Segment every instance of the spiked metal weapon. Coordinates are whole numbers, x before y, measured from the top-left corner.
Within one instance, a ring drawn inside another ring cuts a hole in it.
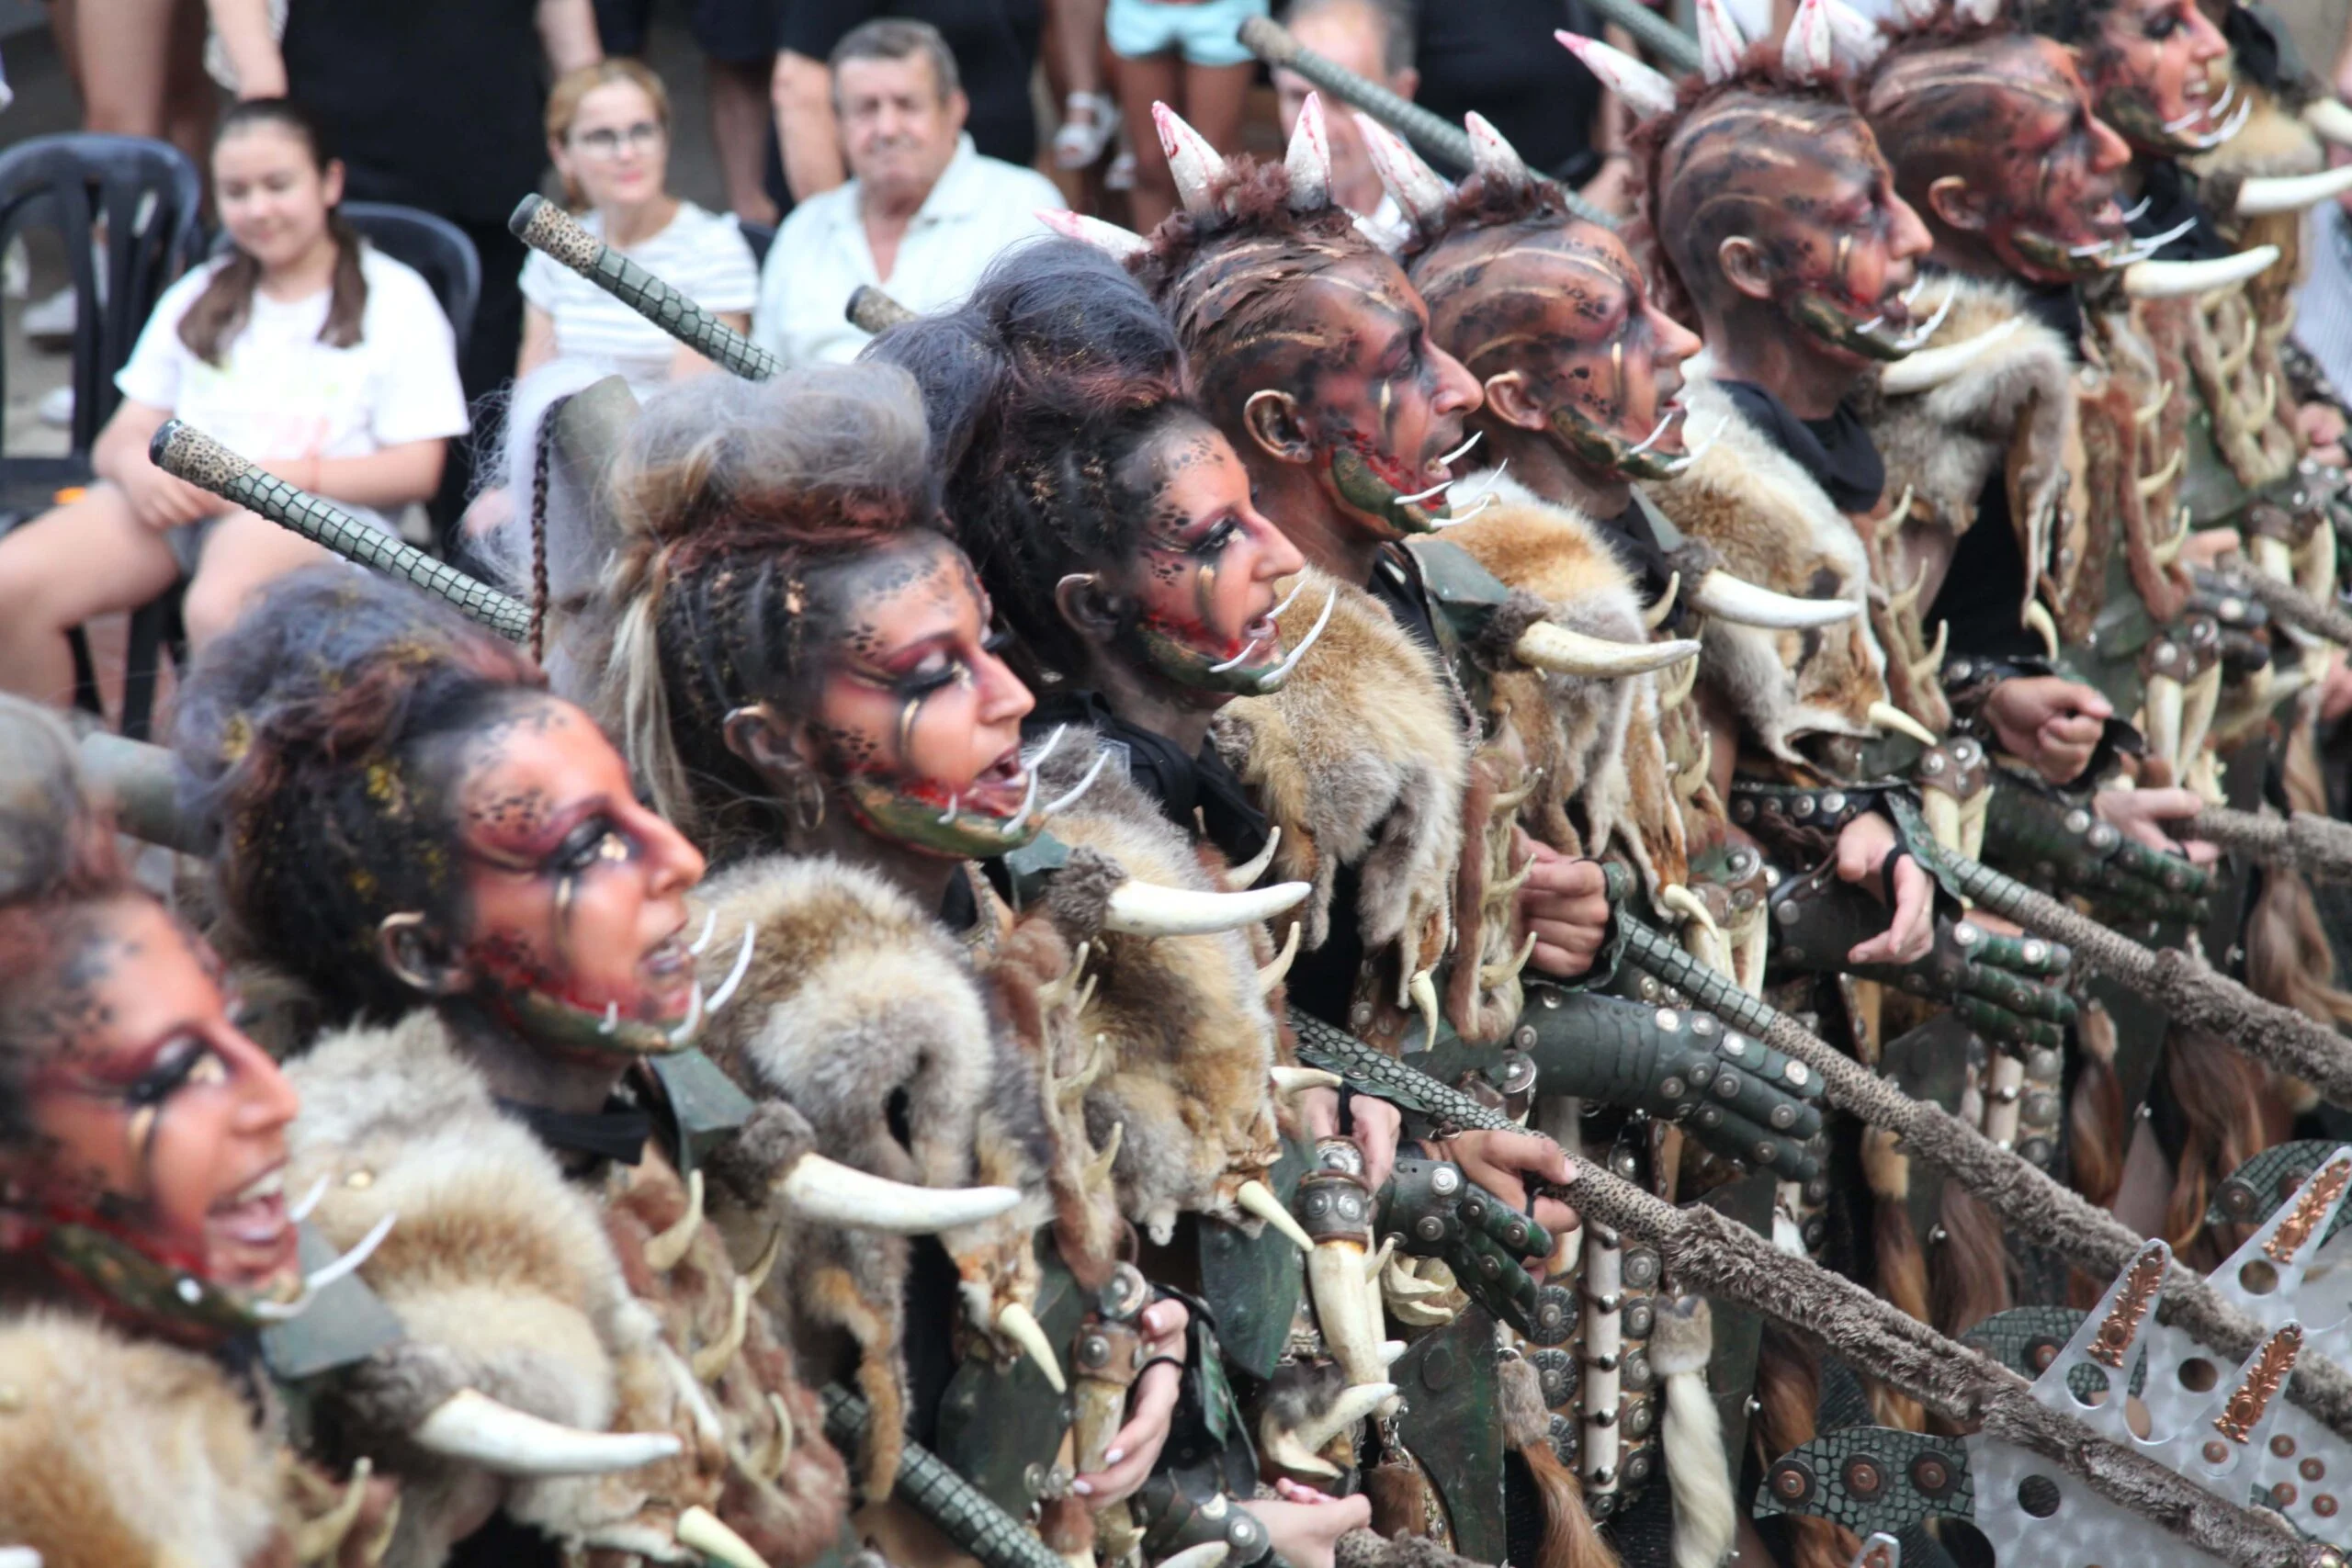
[[[709,360],[747,379],[768,380],[783,367],[778,360],[668,284],[590,233],[561,209],[535,194],[526,197],[509,220],[509,228],[522,242],[575,272]]]
[[[915,319],[917,314],[880,288],[871,285],[860,285],[851,294],[845,310],[845,317],[852,324],[870,333],[877,334],[889,328]]]
[[[1702,63],[1698,40],[1637,0],[1590,0],[1594,9],[1608,21],[1622,27],[1677,73],[1695,73]]]
[[[2352,882],[2352,826],[2316,814],[2291,811],[2282,817],[2210,807],[2192,818],[2182,829],[2183,835],[2213,842],[2301,874],[2314,882]]]
[[[327,502],[283,482],[202,432],[172,418],[158,428],[148,447],[151,461],[164,471],[285,527],[352,561],[401,579],[450,603],[471,618],[513,641],[521,642],[529,635],[530,615],[526,605],[409,545],[390,533],[367,525]]]
[[[1747,1305],[1805,1334],[1944,1416],[2029,1450],[2115,1504],[2154,1521],[2203,1551],[2250,1568],[2296,1562],[2316,1568],[2335,1561],[2330,1549],[2297,1537],[2282,1524],[2242,1508],[2098,1435],[2075,1416],[2037,1404],[2026,1381],[1973,1349],[1954,1343],[1852,1281],[1775,1248],[1770,1240],[1702,1205],[1679,1209],[1590,1162],[1571,1156],[1574,1179],[1566,1194],[1587,1222],[1634,1234],[1658,1247],[1680,1288]],[[1308,1020],[1298,1031],[1300,1060],[1335,1072],[1374,1093],[1390,1094],[1459,1127],[1526,1133],[1498,1111],[1336,1029]]]
[[[1396,130],[1432,157],[1460,173],[1472,169],[1475,160],[1470,137],[1463,128],[1302,46],[1284,28],[1266,17],[1254,16],[1241,23],[1238,36],[1243,44],[1269,65],[1290,70],[1325,92]],[[1564,192],[1568,206],[1581,220],[1614,229],[1618,221],[1569,192]]]

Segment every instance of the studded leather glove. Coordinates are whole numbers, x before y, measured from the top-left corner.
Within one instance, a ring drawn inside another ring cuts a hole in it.
[[[1946,1002],[1969,1027],[1991,1042],[2061,1048],[2076,1005],[2053,981],[2067,971],[2073,957],[2064,946],[2038,939],[1996,938],[1972,921],[1938,913],[1934,941],[1927,956],[1910,964],[1850,964],[1846,955],[1883,926],[1884,908],[1865,892],[1838,879],[1832,864],[1804,875],[1784,879],[1772,897],[1773,960],[1791,970],[1819,973],[1845,973]]]
[[[1539,1283],[1521,1260],[1546,1257],[1554,1246],[1550,1232],[1468,1179],[1459,1166],[1442,1159],[1400,1157],[1380,1196],[1379,1236],[1398,1236],[1397,1251],[1412,1256],[1444,1260],[1466,1295],[1524,1333],[1532,1329],[1539,1298]]]
[[[1995,794],[1987,819],[1984,860],[1996,867],[2058,895],[2085,897],[2098,915],[2115,924],[2177,923],[2201,925],[2207,918],[2205,899],[2211,874],[2181,856],[2157,851],[2126,838],[2115,826],[2098,819],[2085,797],[2040,788],[2030,782],[2006,776]]]
[[[1141,1529],[1146,1556],[1155,1562],[1193,1547],[1221,1542],[1228,1548],[1224,1568],[1253,1568],[1276,1562],[1271,1540],[1263,1524],[1223,1492],[1199,1497],[1192,1495],[1165,1471],[1152,1474],[1128,1502],[1136,1525]]]
[[[1638,1110],[1681,1124],[1714,1153],[1801,1181],[1814,1173],[1816,1163],[1804,1147],[1821,1127],[1821,1084],[1805,1066],[1728,1029],[1707,1013],[1666,1008],[1587,992],[1566,992],[1537,982],[1527,985],[1527,1002],[1512,1041],[1513,1052],[1532,1061],[1541,1091]],[[1412,1058],[1424,1071],[1456,1083],[1499,1053],[1455,1044]]]

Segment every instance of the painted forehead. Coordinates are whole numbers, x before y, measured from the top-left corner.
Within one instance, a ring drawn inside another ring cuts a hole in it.
[[[839,563],[818,574],[812,586],[835,649],[876,668],[907,645],[958,632],[968,615],[985,621],[989,614],[984,594],[968,558],[946,538],[926,533]]]
[[[1442,287],[1434,287],[1430,299],[1433,330],[1448,349],[1476,367],[1487,357],[1525,344],[1554,349],[1588,345],[1612,335],[1629,317],[1640,294],[1640,276],[1631,257],[1614,237],[1577,225],[1541,234],[1513,233],[1455,264],[1449,261]]]
[[[1867,125],[1847,107],[1740,94],[1702,107],[1674,135],[1666,158],[1669,221],[1688,221],[1719,198],[1778,198],[1800,186],[1817,196],[1829,185],[1866,190],[1883,175],[1885,166]]]
[[[1435,320],[1467,296],[1488,290],[1509,291],[1538,287],[1566,288],[1588,293],[1627,290],[1638,277],[1631,254],[1615,236],[1590,224],[1555,220],[1481,229],[1447,240],[1426,255],[1415,268],[1411,279],[1427,302]]]
[[[1984,46],[1925,51],[1900,58],[1881,74],[1871,88],[1868,107],[1889,156],[1899,157],[1916,144],[2003,141],[2019,130],[2064,124],[2087,105],[2088,97],[2066,51],[2047,40],[2018,39],[1997,47]]]

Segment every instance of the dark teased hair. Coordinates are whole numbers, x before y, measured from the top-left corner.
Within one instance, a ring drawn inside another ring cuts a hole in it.
[[[230,344],[250,319],[254,297],[263,274],[260,261],[238,248],[217,271],[183,316],[177,331],[182,343],[202,361],[220,366]],[[327,315],[316,340],[335,348],[349,348],[361,341],[368,288],[361,264],[362,240],[336,206],[328,209],[327,231],[337,248]],[[232,136],[260,125],[277,126],[292,133],[307,146],[315,167],[323,175],[331,162],[319,124],[308,109],[288,98],[252,98],[235,105],[222,117],[211,143],[215,151]]]
[[[411,910],[446,920],[461,913],[462,871],[453,850],[458,835],[447,740],[522,702],[542,700],[544,679],[522,651],[407,587],[336,563],[306,570],[273,583],[240,622],[198,656],[179,694],[175,740],[191,806],[219,836],[214,860],[224,912],[254,947],[314,990],[334,1017],[395,1018],[417,1000],[380,963],[378,927],[387,915]]]
[[[1144,535],[1150,495],[1130,461],[1174,425],[1211,426],[1191,396],[1182,351],[1165,318],[1121,266],[1090,244],[1057,239],[1019,246],[996,261],[961,310],[910,321],[877,338],[865,356],[909,369],[922,392],[935,454],[947,475],[947,513],[989,593],[1037,668],[1069,674],[1081,668],[1085,650],[1057,608],[1056,587],[1065,575],[1114,567],[1133,558]]]

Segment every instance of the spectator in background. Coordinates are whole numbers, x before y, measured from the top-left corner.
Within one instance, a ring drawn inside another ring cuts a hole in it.
[[[588,208],[582,225],[739,331],[746,331],[758,290],[758,275],[737,224],[669,194],[665,188],[671,114],[667,92],[656,73],[634,60],[612,59],[566,74],[549,95],[546,124],[548,149],[573,208]],[[591,360],[623,374],[640,399],[673,379],[710,369],[710,363],[577,274],[534,252],[523,266],[521,287],[526,304],[517,377],[558,358]]]
[[[1419,84],[1415,63],[1411,0],[1293,0],[1282,20],[1303,47],[1411,101]],[[1395,250],[1407,238],[1407,224],[1373,168],[1353,117],[1344,105],[1326,103],[1333,196],[1339,203],[1359,216],[1383,246]],[[1290,71],[1272,72],[1286,143],[1312,85]]]
[[[769,96],[775,61],[781,0],[693,0],[689,27],[705,58],[705,81],[712,138],[729,208],[743,221],[774,225],[780,211],[764,186],[764,153],[771,130]],[[642,57],[654,0],[593,0],[601,45],[608,55]]]
[[[786,184],[796,203],[833,188],[858,172],[838,129],[839,98],[830,62],[845,39],[871,23],[887,18],[918,22],[933,29],[953,62],[967,108],[965,129],[982,157],[1030,166],[1038,155],[1038,133],[1030,90],[1044,24],[1044,0],[782,0],[784,10],[772,89]]]
[[[831,51],[827,69],[834,104],[837,140],[852,170],[850,182],[800,202],[783,224],[764,265],[752,336],[788,364],[854,358],[867,336],[843,319],[847,300],[861,284],[882,287],[901,304],[924,313],[958,303],[1004,247],[1044,231],[1034,214],[1063,206],[1057,188],[1033,169],[982,155],[964,128],[969,108],[954,58],[938,30],[925,23],[891,18],[864,24],[845,35]]]
[[[1247,95],[1255,76],[1255,59],[1237,37],[1243,20],[1269,14],[1268,0],[1109,0],[1105,21],[1106,38],[1114,57],[1116,88],[1136,156],[1136,181],[1131,197],[1136,229],[1147,234],[1174,209],[1177,194],[1151,114],[1154,102],[1165,102],[1222,154],[1238,152]]]
[[[117,381],[125,397],[92,453],[99,480],[83,497],[0,537],[0,676],[10,689],[51,703],[71,702],[74,678],[66,630],[98,614],[145,604],[189,575],[183,613],[191,641],[199,646],[230,626],[253,592],[274,578],[329,558],[322,547],[159,470],[147,458],[148,441],[167,418],[182,417],[286,480],[387,528],[381,513],[432,496],[440,479],[447,440],[468,427],[450,326],[423,277],[366,246],[335,211],[345,182],[307,115],[286,100],[247,100],[224,118],[211,157],[215,202],[234,248],[166,289]]]
[[[466,232],[480,254],[483,288],[471,337],[460,349],[467,394],[478,400],[512,374],[524,319],[519,280],[526,252],[505,227],[516,202],[538,186],[548,158],[542,125],[548,64],[559,75],[602,59],[591,0],[289,0],[282,46],[271,32],[268,0],[209,0],[242,97],[289,96],[311,110],[348,167],[347,193],[352,198],[408,204],[449,220]]]
[[[1442,118],[1458,122],[1471,109],[1481,113],[1514,145],[1530,165],[1576,188],[1598,205],[1623,212],[1631,164],[1625,152],[1621,108],[1604,96],[1597,81],[1553,39],[1561,27],[1600,37],[1601,21],[1575,0],[1455,0],[1421,6],[1418,20],[1415,56],[1419,72],[1418,101]]]

